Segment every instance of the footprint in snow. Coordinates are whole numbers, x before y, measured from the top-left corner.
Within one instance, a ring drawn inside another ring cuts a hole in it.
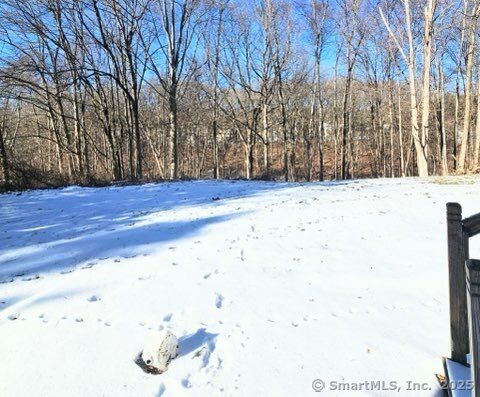
[[[174,313],[170,313],[166,315],[165,315],[163,319],[163,321],[167,322],[171,321],[173,314]]]
[[[8,318],[9,320],[13,321],[18,319],[20,315],[18,314],[20,313],[13,313],[9,315]]]
[[[224,296],[220,294],[217,293],[216,295],[216,299],[215,303],[217,308],[219,309],[222,308],[223,303],[224,299]]]
[[[161,397],[165,393],[166,389],[165,385],[162,382],[162,385],[161,383],[158,391],[157,396],[157,397]]]
[[[183,387],[187,388],[191,388],[192,386],[192,385],[189,379],[190,375],[188,375],[188,376],[181,380],[181,383]]]
[[[95,302],[100,300],[100,297],[96,295],[93,295],[88,298],[86,299],[90,302]]]

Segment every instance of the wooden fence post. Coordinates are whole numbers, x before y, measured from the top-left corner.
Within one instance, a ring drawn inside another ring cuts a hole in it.
[[[470,339],[470,362],[471,380],[473,383],[472,397],[480,397],[480,364],[478,361],[480,357],[480,260],[467,260],[466,265],[467,300],[468,306],[468,320]]]
[[[468,237],[465,235],[462,224],[462,209],[459,203],[447,203],[448,254],[449,270],[450,317],[451,341],[451,358],[455,361],[466,365],[466,355],[469,351],[468,322],[466,291],[466,283],[465,262],[468,258]]]

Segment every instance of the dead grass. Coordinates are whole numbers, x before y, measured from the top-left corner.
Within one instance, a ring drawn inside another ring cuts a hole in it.
[[[434,177],[428,180],[432,183],[442,185],[472,185],[476,183],[480,182],[480,175],[461,175],[457,176],[444,176]]]

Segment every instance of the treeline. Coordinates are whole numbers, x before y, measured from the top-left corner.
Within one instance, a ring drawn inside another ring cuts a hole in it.
[[[475,0],[249,0],[0,0],[0,148],[2,184],[7,188],[154,179],[202,178],[251,178],[297,180],[442,174],[474,172],[479,169],[480,129],[480,65],[478,57],[478,22],[480,3]]]

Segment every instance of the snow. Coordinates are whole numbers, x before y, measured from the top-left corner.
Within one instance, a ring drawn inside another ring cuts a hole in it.
[[[451,389],[452,397],[471,397],[472,393],[470,388],[469,388],[471,380],[470,372],[470,368],[449,359],[446,359],[445,364],[448,372],[450,385],[452,385]]]
[[[387,179],[307,184],[234,181],[194,181],[122,187],[46,190],[0,195],[0,337],[0,396],[313,396],[312,382],[323,379],[327,389],[320,395],[337,396],[442,396],[434,374],[443,372],[441,357],[449,354],[448,285],[446,254],[445,202],[460,201],[466,216],[480,211],[479,179],[453,179],[437,184],[435,179]],[[146,374],[135,362],[149,333],[163,327],[179,337],[180,352],[163,375]],[[348,392],[328,389],[333,381],[349,383],[371,381],[397,382],[402,391],[364,390]],[[428,390],[407,390],[407,381],[426,383]],[[480,257],[479,240],[471,240],[471,257]]]

